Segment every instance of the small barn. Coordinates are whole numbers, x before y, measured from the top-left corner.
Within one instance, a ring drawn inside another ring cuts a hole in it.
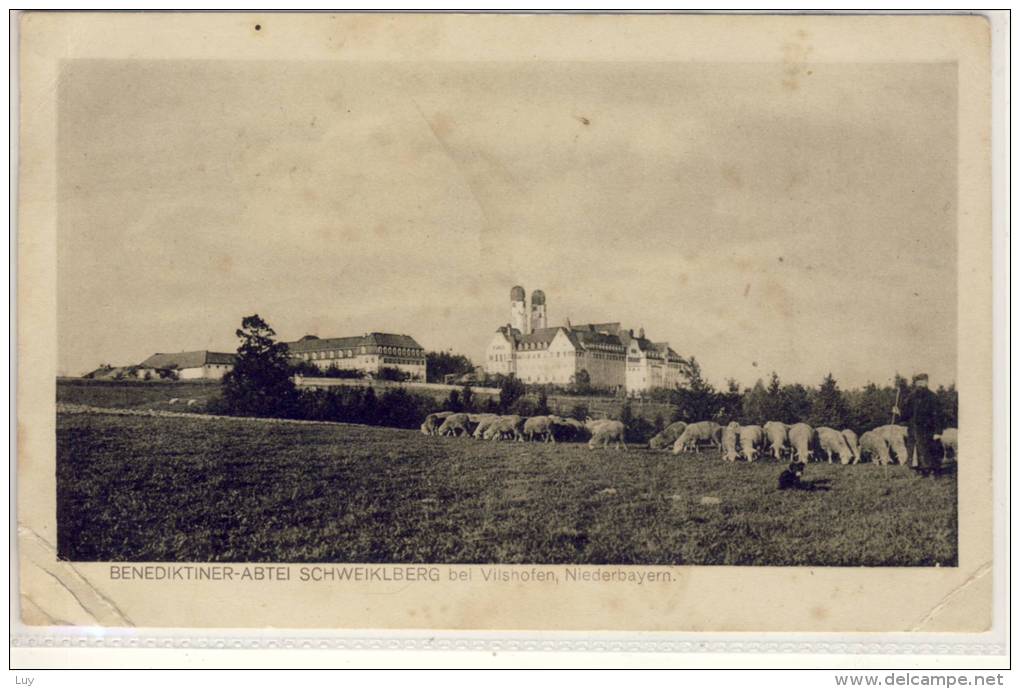
[[[144,369],[150,369],[174,371],[180,379],[219,379],[233,368],[237,354],[206,351],[197,351],[170,353],[158,353],[154,354],[141,363],[140,367]]]

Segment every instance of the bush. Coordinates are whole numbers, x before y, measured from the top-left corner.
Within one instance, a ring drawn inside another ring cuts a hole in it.
[[[427,382],[434,382],[443,383],[446,375],[452,375],[458,377],[474,372],[474,366],[470,359],[465,356],[448,352],[426,352],[426,368]]]
[[[619,413],[619,420],[623,423],[625,431],[625,441],[629,443],[647,443],[656,432],[655,425],[650,421],[642,417],[634,415],[630,402],[626,401],[622,406]]]
[[[503,379],[500,388],[500,407],[505,410],[512,408],[515,403],[525,394],[526,390],[525,385],[515,377],[511,375]]]
[[[435,411],[435,403],[431,397],[412,394],[403,389],[398,388],[388,390],[380,397],[376,410],[376,418],[371,421],[376,425],[401,428],[417,428],[426,415]]]
[[[460,398],[463,412],[475,412],[474,392],[470,385],[465,384],[462,388],[460,394]]]
[[[460,394],[458,390],[451,390],[447,398],[444,409],[448,411],[457,412],[463,411],[463,405],[460,398]]]
[[[436,402],[432,397],[411,393],[403,389],[390,389],[377,397],[373,387],[340,387],[321,390],[306,390],[302,392],[298,403],[299,417],[307,420],[330,421],[402,428],[417,428],[426,415],[438,410]]]
[[[529,417],[538,415],[538,409],[536,404],[523,396],[514,402],[507,411],[508,414],[516,414],[525,417]]]
[[[411,378],[410,374],[393,367],[381,367],[375,377],[380,380],[400,382],[405,382]]]

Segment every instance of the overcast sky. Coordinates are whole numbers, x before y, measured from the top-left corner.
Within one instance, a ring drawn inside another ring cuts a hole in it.
[[[258,312],[285,338],[352,335],[374,330],[412,334],[425,348],[461,351],[479,363],[494,329],[509,320],[509,289],[515,284],[546,291],[550,324],[617,320],[698,359],[712,383],[733,377],[747,386],[775,369],[785,381],[815,384],[830,370],[844,388],[924,369],[938,385],[956,380],[956,74],[954,65],[807,65],[795,74],[780,64],[393,64],[80,61],[66,64],[59,87],[59,371],[78,375],[103,363],[134,364],[156,351],[236,349],[234,334],[243,316]]]

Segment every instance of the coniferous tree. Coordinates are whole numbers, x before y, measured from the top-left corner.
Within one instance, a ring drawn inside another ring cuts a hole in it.
[[[837,429],[847,428],[848,422],[848,412],[846,403],[836,381],[830,373],[828,373],[817,391],[812,397],[810,414],[808,423],[815,427],[825,426]]]
[[[788,424],[796,423],[807,419],[811,410],[811,403],[807,389],[798,383],[783,386],[780,397],[778,420]]]
[[[546,392],[544,389],[539,391],[536,408],[537,415],[548,415],[550,412],[548,401],[548,397]]]
[[[753,388],[746,390],[743,395],[742,404],[742,415],[741,422],[749,424],[762,424],[770,420],[769,397],[768,393],[762,380],[760,378],[755,384]]]
[[[671,393],[671,403],[674,407],[673,421],[681,420],[687,422],[716,419],[720,410],[720,406],[718,396],[714,388],[703,377],[700,365],[695,358],[691,357],[683,367],[682,373],[684,380],[683,384]]]
[[[525,394],[526,389],[523,383],[514,376],[510,375],[503,379],[500,386],[500,407],[504,410],[511,408],[516,401]]]
[[[241,341],[233,369],[222,377],[223,402],[227,412],[241,415],[258,416],[286,416],[294,414],[298,395],[291,376],[287,344],[275,341],[276,332],[257,314],[243,318],[240,330],[236,330],[236,335]]]
[[[470,385],[466,384],[461,389],[460,399],[463,411],[468,412],[474,412],[474,392]]]

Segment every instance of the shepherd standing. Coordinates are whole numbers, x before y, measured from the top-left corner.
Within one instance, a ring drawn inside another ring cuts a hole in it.
[[[915,457],[914,469],[922,476],[935,476],[940,473],[941,465],[934,435],[942,431],[941,414],[938,399],[930,389],[928,375],[920,372],[912,378],[913,387],[902,406],[893,406],[893,415],[902,415],[900,421],[908,426],[910,443]]]

